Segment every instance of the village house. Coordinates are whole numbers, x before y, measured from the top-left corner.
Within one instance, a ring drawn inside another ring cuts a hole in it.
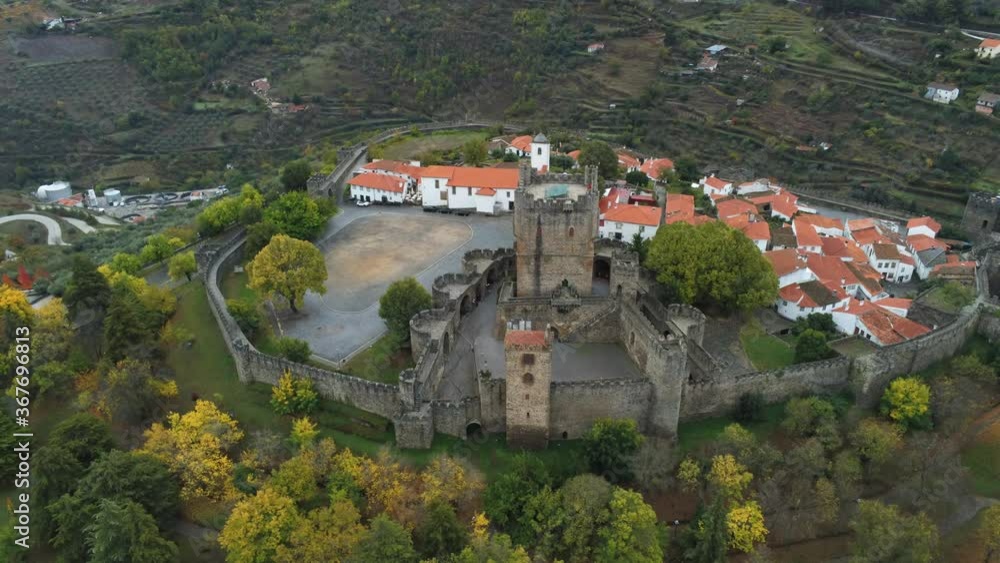
[[[742,199],[730,198],[728,199],[721,199],[717,201],[716,206],[718,218],[724,221],[731,218],[742,216],[752,219],[757,218],[757,207],[748,201]]]
[[[948,104],[958,98],[960,90],[956,85],[948,83],[943,83],[933,82],[928,85],[924,97],[933,101],[941,103]]]
[[[640,169],[640,163],[639,159],[625,152],[620,151],[616,154],[618,161],[618,167],[625,173],[636,171]]]
[[[724,220],[729,226],[742,232],[755,244],[759,251],[763,252],[767,251],[771,237],[770,226],[766,221],[752,221],[746,216],[735,216]]]
[[[728,196],[733,192],[733,182],[719,178],[713,175],[702,178],[699,182],[705,196],[709,197],[714,206],[716,199]]]
[[[674,164],[672,160],[668,158],[648,158],[643,162],[639,168],[639,170],[655,181],[660,181],[664,174],[674,170]]]
[[[496,214],[514,210],[514,191],[518,188],[519,172],[517,168],[482,168],[451,166],[430,166],[421,169],[419,183],[423,206],[427,208],[446,207],[453,210],[461,210],[486,214]]]
[[[798,249],[804,252],[813,253],[820,253],[822,250],[822,241],[820,236],[812,225],[796,217],[792,223],[792,228],[798,242]]]
[[[1000,55],[1000,39],[987,38],[982,40],[978,47],[976,49],[977,56],[981,58],[994,58]]]
[[[854,333],[871,341],[880,346],[888,346],[909,340],[928,333],[931,329],[878,306],[876,301],[876,305],[857,316]]]
[[[603,215],[603,219],[599,220],[599,237],[631,242],[634,236],[638,234],[644,239],[651,239],[655,234],[660,224],[663,211],[660,207],[631,204],[613,206]]]
[[[907,237],[919,235],[923,235],[934,239],[941,230],[941,225],[932,218],[928,216],[909,219],[907,223]]]
[[[715,72],[718,66],[718,60],[706,54],[705,54],[696,66],[696,70],[700,71]]]
[[[598,42],[587,45],[587,52],[591,54],[596,53],[605,49],[605,43],[601,42]]]
[[[777,313],[786,319],[793,320],[805,317],[814,313],[831,313],[835,309],[847,303],[850,298],[846,292],[835,284],[814,280],[806,282],[791,284],[780,289],[777,304]]]
[[[357,201],[366,202],[391,203],[399,204],[403,203],[406,186],[406,181],[394,175],[366,172],[353,177],[348,182],[351,198]]]
[[[934,266],[945,263],[947,258],[948,244],[923,234],[919,234],[907,237],[907,244],[909,251],[913,254],[915,261],[915,273],[919,279],[928,279]]]
[[[770,262],[775,273],[779,281],[779,288],[798,283],[808,282],[816,278],[808,266],[807,258],[799,253],[796,249],[790,249],[774,250],[768,251],[764,253],[765,258]]]
[[[1000,95],[991,93],[982,93],[977,100],[976,108],[976,112],[986,115],[992,115],[997,105],[1000,104]]]
[[[520,135],[511,140],[506,148],[506,152],[514,154],[519,157],[527,157],[531,150],[532,136],[530,135]]]

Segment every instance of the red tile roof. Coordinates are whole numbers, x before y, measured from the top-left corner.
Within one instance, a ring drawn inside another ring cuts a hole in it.
[[[848,220],[847,223],[848,229],[851,231],[858,231],[873,228],[875,227],[875,220],[872,218],[865,218],[861,219]]]
[[[738,199],[730,199],[723,201],[718,201],[716,205],[719,219],[745,214],[756,214],[757,210],[756,206],[746,200]]]
[[[861,283],[856,274],[848,268],[844,261],[837,257],[823,256],[816,254],[810,254],[807,258],[807,263],[809,268],[816,276],[820,280],[825,282],[834,283],[839,287],[847,285],[855,285]]]
[[[844,226],[842,221],[834,218],[816,214],[804,214],[796,219],[810,224],[816,228],[829,229],[834,229],[839,231],[843,231]]]
[[[631,196],[631,192],[624,188],[614,187],[609,190],[608,194],[600,199],[599,206],[600,214],[605,214],[608,210],[621,204],[627,204]]]
[[[505,346],[517,345],[522,346],[544,346],[547,344],[545,331],[531,330],[509,330],[505,336]]]
[[[779,295],[782,299],[796,304],[800,307],[818,307],[832,305],[846,298],[846,294],[836,286],[814,281],[792,284],[780,289]]]
[[[639,170],[646,174],[651,178],[658,179],[663,170],[674,170],[674,164],[672,160],[668,158],[647,159],[641,166]]]
[[[419,177],[423,169],[421,167],[412,165],[407,162],[392,160],[387,160],[383,159],[374,161],[364,165],[363,169],[370,170],[378,170],[400,174],[404,174],[415,177]]]
[[[691,195],[677,194],[666,194],[666,212],[668,216],[677,213],[694,215],[694,197]]]
[[[858,316],[858,321],[884,345],[890,345],[909,340],[930,332],[929,328],[880,307],[873,307]]]
[[[765,240],[765,241],[770,240],[770,231],[768,223],[763,221],[759,221],[757,222],[749,222],[739,228],[747,237],[754,241]]]
[[[989,48],[1000,47],[1000,39],[984,38],[979,45],[980,48]]]
[[[867,262],[868,258],[864,252],[854,241],[844,237],[834,236],[822,237],[822,254],[826,256],[831,256],[836,257],[842,260],[846,258],[854,261]]]
[[[604,220],[649,226],[656,226],[660,225],[661,211],[659,207],[650,206],[628,205],[619,205],[608,210],[605,214]]]
[[[961,262],[947,262],[943,264],[939,264],[933,267],[931,272],[931,276],[974,276],[977,265],[976,261],[965,261]]]
[[[354,177],[348,181],[349,185],[364,187],[384,191],[402,193],[404,189],[404,181],[397,177],[384,174],[370,173],[364,173]]]
[[[481,188],[477,190],[476,195],[491,196],[496,194],[496,190],[492,188]]]
[[[807,247],[822,247],[822,241],[820,236],[812,225],[803,221],[800,217],[793,220],[793,228],[800,248]]]
[[[519,180],[519,170],[515,169],[482,168],[464,167],[453,167],[453,171],[450,184],[455,186],[462,187],[506,189],[517,189]]]
[[[567,153],[567,157],[568,156],[574,160],[578,160],[581,153],[582,152],[578,149],[579,150],[574,150]]]
[[[631,155],[623,152],[618,152],[616,156],[617,156],[619,165],[625,168],[638,168],[640,164],[639,160]]]
[[[902,258],[895,244],[884,244],[878,243],[873,245],[873,254],[877,259],[886,260],[894,260],[898,261]]]
[[[935,248],[948,249],[948,245],[941,241],[922,234],[909,236],[907,239],[907,243],[914,252],[920,252],[928,249]]]
[[[530,135],[523,135],[514,138],[510,144],[515,148],[523,152],[530,152],[531,148],[532,136]]]
[[[912,218],[907,221],[907,229],[909,230],[918,227],[927,227],[936,234],[941,230],[941,225],[931,217],[925,216],[926,217]]]
[[[456,167],[452,166],[447,166],[431,165],[433,166],[424,167],[421,172],[421,177],[426,178],[441,178],[450,179],[452,176]]]
[[[778,194],[772,202],[772,214],[776,212],[785,217],[792,218],[800,210],[796,204],[797,199],[790,195]]]
[[[726,180],[713,176],[709,176],[705,181],[705,185],[717,190],[725,189],[727,185],[731,185],[733,182]]]
[[[852,229],[851,236],[859,245],[864,246],[877,243],[881,243],[887,240],[875,227],[855,231]]]
[[[765,252],[764,255],[770,262],[777,276],[783,276],[807,267],[807,262],[805,258],[799,255],[797,249],[783,249],[779,250]]]

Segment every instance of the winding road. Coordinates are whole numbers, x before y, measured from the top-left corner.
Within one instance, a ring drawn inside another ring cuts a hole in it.
[[[67,245],[62,238],[62,229],[59,223],[54,219],[43,215],[33,214],[16,214],[11,216],[0,217],[0,224],[18,221],[33,221],[42,224],[47,230],[48,235],[47,240],[47,245]]]

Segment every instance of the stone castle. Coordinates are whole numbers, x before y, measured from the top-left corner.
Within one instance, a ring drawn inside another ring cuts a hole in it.
[[[221,274],[240,262],[244,237],[241,232],[202,248],[197,255],[211,306],[242,381],[275,384],[285,370],[312,379],[321,395],[391,419],[400,448],[428,448],[437,432],[466,439],[473,432],[505,433],[511,444],[542,448],[548,441],[581,437],[599,417],[635,419],[643,433],[675,438],[680,421],[729,413],[744,393],[760,393],[768,403],[798,395],[850,390],[862,405],[874,405],[891,378],[920,370],[955,353],[977,331],[996,341],[1000,336],[1000,318],[988,303],[969,308],[955,320],[922,337],[855,358],[841,357],[764,372],[736,373],[702,348],[706,317],[695,308],[678,304],[664,306],[651,294],[654,282],[624,243],[597,238],[599,182],[596,169],[589,168],[579,175],[550,175],[522,168],[514,208],[515,249],[467,251],[461,272],[441,276],[433,282],[434,308],[416,314],[409,324],[415,367],[402,372],[398,385],[382,384],[270,356],[254,348],[228,312],[220,287]],[[986,197],[969,201],[965,222],[971,237],[984,242],[997,239],[1000,201]],[[980,295],[987,291],[986,268],[981,268]],[[992,269],[1000,272],[1000,260],[991,260]]]

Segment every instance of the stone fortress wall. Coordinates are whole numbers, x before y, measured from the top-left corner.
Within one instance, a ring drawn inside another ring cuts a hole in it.
[[[581,297],[572,322],[564,323],[559,338],[609,342],[619,338],[647,378],[551,383],[550,439],[579,438],[597,417],[635,418],[646,432],[674,435],[680,421],[729,413],[744,393],[762,393],[767,402],[778,402],[797,395],[852,390],[863,404],[874,404],[891,379],[924,368],[955,353],[975,332],[1000,340],[1000,319],[996,303],[989,303],[985,267],[979,279],[980,302],[967,308],[951,323],[927,335],[856,358],[841,358],[791,366],[781,370],[736,375],[726,372],[701,345],[705,317],[695,308],[682,305],[664,306],[647,294],[652,280],[622,243],[600,240],[594,244],[596,256],[612,262],[610,278],[611,295],[605,298]],[[286,370],[311,379],[322,396],[392,419],[399,447],[429,448],[435,432],[465,438],[471,425],[491,433],[506,430],[506,381],[486,376],[478,377],[477,395],[454,401],[434,400],[434,391],[441,380],[457,331],[465,315],[484,297],[488,285],[510,279],[514,269],[514,250],[475,250],[464,254],[462,273],[442,276],[433,283],[434,309],[416,314],[410,322],[412,347],[417,366],[402,372],[398,386],[377,383],[263,354],[250,343],[227,310],[220,286],[222,274],[240,262],[244,234],[237,230],[217,242],[200,247],[197,255],[211,308],[243,383],[263,382],[273,385]],[[1000,217],[998,201],[972,197],[966,215],[966,227],[987,224],[983,239],[993,239],[992,227]],[[511,286],[500,309],[515,314],[553,310],[550,297],[515,297]],[[355,146],[328,179],[353,168],[365,149]],[[980,262],[991,267],[1000,267],[995,250]],[[335,195],[331,180],[315,191]]]

